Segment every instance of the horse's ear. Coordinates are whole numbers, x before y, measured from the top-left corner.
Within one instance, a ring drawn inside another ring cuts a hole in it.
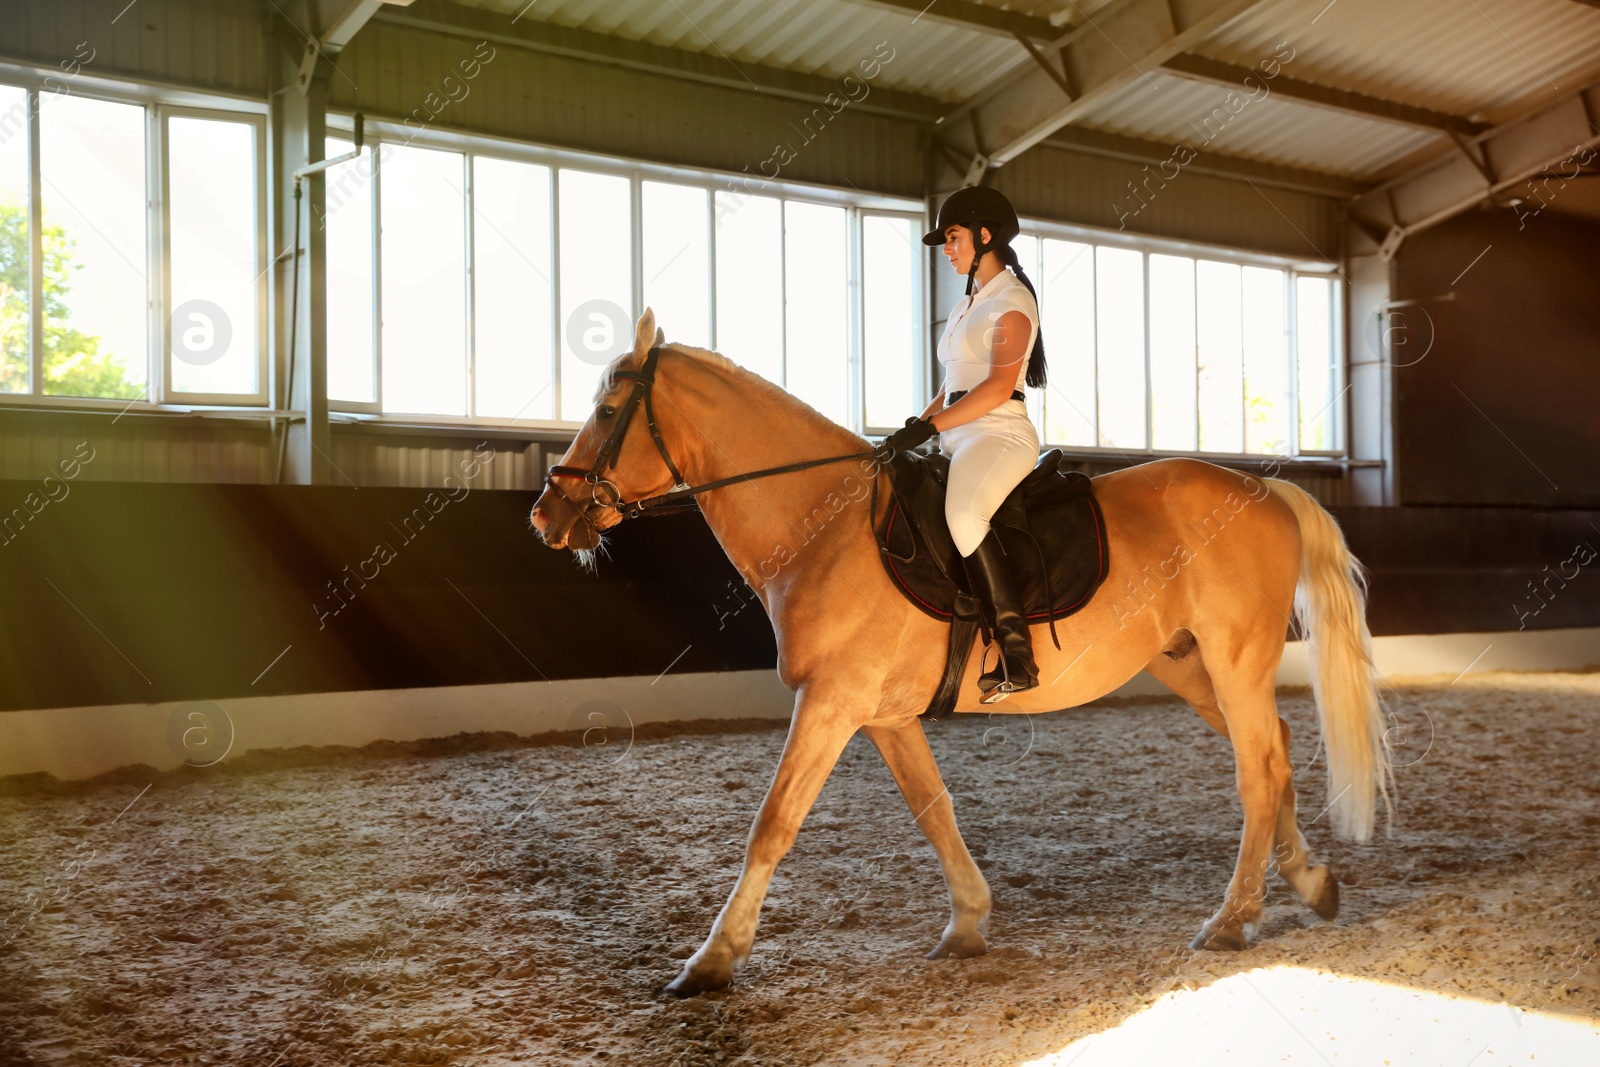
[[[652,339],[658,336],[659,332],[656,326],[654,314],[651,308],[647,307],[637,322],[635,352],[645,352],[651,347]]]
[[[658,347],[666,342],[664,332],[660,327],[657,327],[655,334],[654,346]]]

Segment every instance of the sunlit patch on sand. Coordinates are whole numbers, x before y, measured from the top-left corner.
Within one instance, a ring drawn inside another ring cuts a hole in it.
[[[1120,1067],[1131,1064],[1288,1064],[1417,1065],[1586,1064],[1600,1063],[1600,1022],[1525,1010],[1512,1005],[1430,992],[1387,983],[1286,966],[1258,969],[1231,975],[1203,988],[1176,990],[1109,1030],[1083,1038],[1023,1067]]]

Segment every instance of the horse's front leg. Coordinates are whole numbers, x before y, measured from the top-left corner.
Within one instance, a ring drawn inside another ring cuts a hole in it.
[[[823,693],[802,685],[779,766],[750,831],[742,873],[703,945],[687,960],[681,973],[665,989],[681,998],[727,986],[750,953],[761,906],[776,865],[791,847],[800,827],[846,744],[860,725],[860,716],[846,712],[844,690]]]
[[[943,783],[920,720],[900,728],[867,727],[863,730],[878,750],[898,784],[916,820],[937,853],[949,891],[952,915],[938,946],[929,954],[929,958],[968,958],[988,951],[984,931],[991,904],[991,895],[985,879],[971,857],[955,821],[952,801]]]

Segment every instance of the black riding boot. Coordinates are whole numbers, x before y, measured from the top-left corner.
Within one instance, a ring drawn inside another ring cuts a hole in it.
[[[981,703],[988,704],[1002,700],[1011,693],[1033,688],[1038,685],[1038,668],[1033,657],[1031,637],[1021,598],[1007,558],[992,528],[975,551],[963,560],[977,596],[989,609],[1000,654],[998,664],[980,676]]]

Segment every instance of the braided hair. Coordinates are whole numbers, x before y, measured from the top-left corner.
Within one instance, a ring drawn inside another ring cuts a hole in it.
[[[993,251],[1030,292],[1037,306],[1038,297],[1034,286],[1027,276],[1019,261],[1018,255],[1008,242],[1000,243],[992,241],[987,244],[981,244],[981,230],[986,224],[981,221],[975,221],[970,228],[974,245],[974,257],[968,274],[967,295],[973,295],[978,264],[985,252]],[[1024,384],[1033,388],[1043,388],[1047,381],[1047,365],[1041,324],[1031,351]],[[993,224],[988,224],[992,235],[995,230]]]

